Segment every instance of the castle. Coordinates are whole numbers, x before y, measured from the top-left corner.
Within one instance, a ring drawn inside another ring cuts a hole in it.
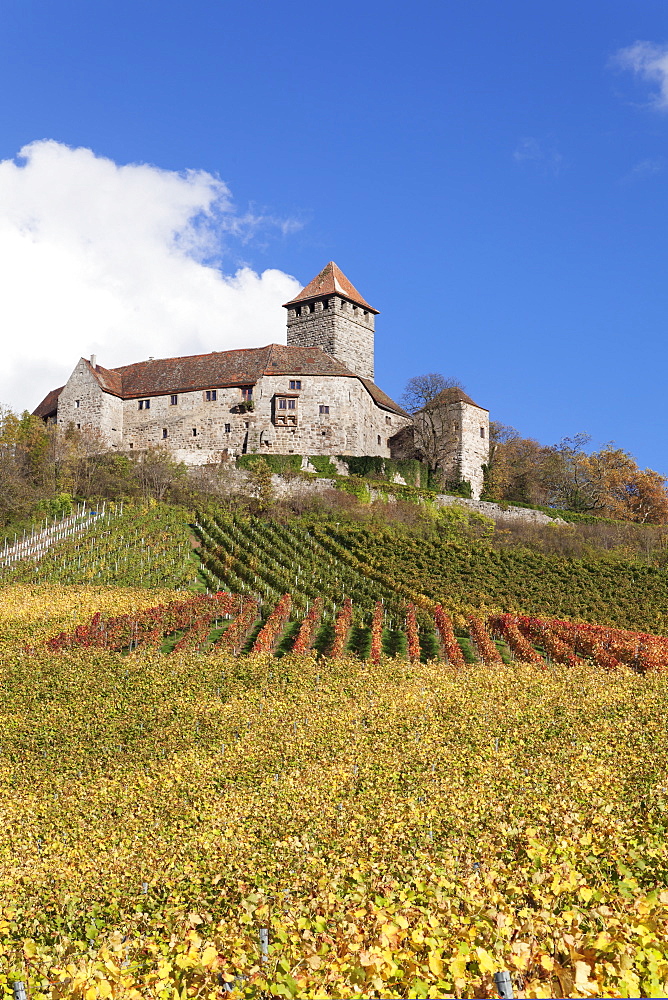
[[[80,359],[66,385],[50,392],[33,413],[42,419],[93,433],[103,448],[139,452],[154,446],[166,446],[176,459],[191,464],[202,464],[246,453],[346,456],[419,457],[413,437],[414,418],[374,384],[374,337],[376,309],[371,307],[332,261],[285,307],[287,311],[287,345],[272,344],[261,348],[239,349],[186,357],[143,361],[109,370],[96,363],[95,356]],[[482,468],[488,453],[488,413],[458,390],[446,403],[440,416],[446,449],[443,468],[449,478],[469,479],[476,497],[482,488]]]

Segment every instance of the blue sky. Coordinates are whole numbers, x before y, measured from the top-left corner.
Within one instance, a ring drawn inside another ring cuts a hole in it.
[[[111,202],[124,199],[101,180],[100,165],[69,158],[61,147],[88,149],[115,164],[154,164],[157,185],[169,178],[165,172],[197,171],[227,185],[216,190],[218,212],[191,221],[181,242],[199,265],[215,262],[226,276],[242,268],[283,273],[263,282],[247,276],[242,306],[222,306],[220,333],[197,328],[198,309],[193,309],[191,339],[171,336],[169,315],[154,321],[159,333],[145,335],[151,353],[173,354],[175,345],[192,344],[193,351],[237,346],[257,295],[259,317],[277,311],[282,326],[281,295],[292,286],[286,274],[306,284],[332,258],[380,313],[377,321],[376,382],[398,398],[408,377],[429,370],[457,376],[492,417],[552,444],[562,436],[587,431],[596,446],[613,440],[644,465],[668,474],[668,442],[665,435],[666,329],[668,316],[665,247],[668,153],[668,9],[665,0],[416,2],[413,5],[341,0],[331,5],[168,0],[5,0],[0,14],[0,161],[14,161],[4,173],[9,194],[3,199],[0,175],[0,235],[9,226],[32,233],[31,254],[7,250],[12,286],[30,289],[22,298],[45,303],[42,315],[28,301],[0,321],[19,342],[30,345],[31,363],[7,375],[11,405],[36,406],[44,380],[60,379],[88,346],[74,321],[75,338],[62,318],[78,294],[67,277],[51,283],[48,276],[74,266],[68,227],[77,205],[85,204],[86,227],[97,213],[94,199],[104,187]],[[142,358],[141,308],[128,298],[126,312],[114,305],[128,331],[126,353],[117,357],[102,334],[90,337],[102,363],[123,363]],[[128,246],[145,257],[156,250],[120,223],[113,245],[98,249],[105,261],[122,255],[123,231]],[[46,138],[55,144],[36,155],[30,197],[11,186],[27,174],[19,149]],[[74,178],[66,209],[42,226],[39,214]],[[100,228],[90,231],[76,218],[79,246],[105,243]],[[183,315],[198,280],[191,268]],[[254,343],[277,338],[253,327]],[[12,198],[23,205],[20,223],[12,216]],[[94,311],[80,319],[92,330],[98,322]],[[179,291],[177,270],[169,280],[171,295]],[[198,234],[192,252],[187,245],[194,226]]]

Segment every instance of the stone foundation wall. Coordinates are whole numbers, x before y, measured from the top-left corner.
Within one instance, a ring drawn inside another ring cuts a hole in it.
[[[485,515],[497,522],[520,522],[539,525],[551,525],[566,526],[567,522],[559,518],[553,518],[540,511],[510,506],[504,509],[495,503],[461,498],[444,494],[440,494],[435,497],[435,505],[444,507],[455,505],[462,506],[468,510]],[[298,478],[287,478],[274,474],[271,479],[276,496],[281,497],[299,496],[305,493],[321,494],[336,487],[336,480],[324,478],[309,480]],[[229,474],[232,483],[240,488],[247,488],[250,479],[247,472],[240,469],[230,469]],[[370,489],[371,499],[377,499],[379,495],[378,491]],[[390,503],[397,499],[392,495],[382,494]],[[392,485],[388,482],[388,492]]]

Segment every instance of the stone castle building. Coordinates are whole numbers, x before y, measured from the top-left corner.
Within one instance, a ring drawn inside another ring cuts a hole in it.
[[[414,418],[374,384],[374,330],[376,313],[332,261],[295,299],[287,303],[287,345],[271,344],[266,347],[226,351],[179,358],[151,359],[109,370],[96,363],[96,358],[80,359],[65,386],[51,391],[35,410],[35,416],[93,434],[103,448],[137,452],[155,446],[167,447],[176,459],[195,465],[248,453],[346,456],[419,457],[419,444],[412,434]],[[487,460],[488,414],[467,397],[448,402],[444,414],[448,440],[448,475],[470,479],[476,497],[482,486],[482,463]]]

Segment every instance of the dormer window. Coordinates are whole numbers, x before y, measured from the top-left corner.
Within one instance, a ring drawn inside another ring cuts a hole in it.
[[[150,407],[150,399],[140,399],[138,402],[138,410],[148,410]]]

